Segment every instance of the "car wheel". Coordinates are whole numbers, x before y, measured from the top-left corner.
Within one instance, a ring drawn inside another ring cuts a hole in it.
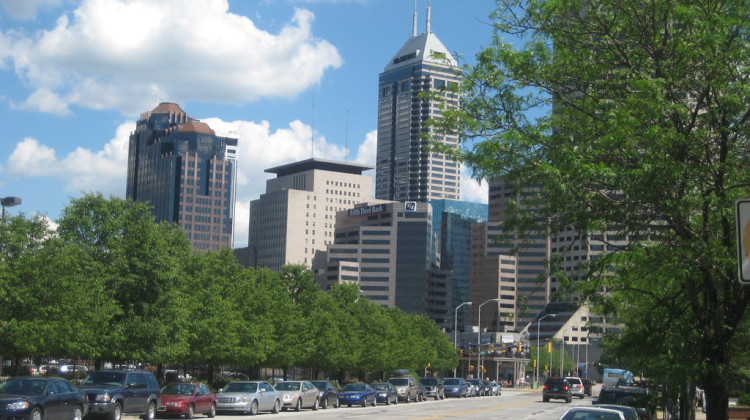
[[[113,407],[112,411],[109,413],[108,420],[121,420],[122,414],[122,407],[120,403],[118,401]]]
[[[352,405],[351,404],[347,404],[347,407],[351,407]]]
[[[301,411],[302,405],[302,400],[300,396],[297,400],[297,402],[295,408],[296,413],[297,412]]]
[[[156,411],[156,404],[153,400],[148,405],[146,414],[144,414],[143,419],[146,420],[153,420],[155,419]]]
[[[323,399],[321,403],[321,407],[319,408],[326,409],[328,408],[328,399],[327,397]]]
[[[250,407],[249,415],[253,416],[257,415],[258,411],[258,402],[257,400],[253,400]]]
[[[216,404],[212,404],[210,409],[207,415],[208,415],[209,418],[214,418],[216,415]]]
[[[74,408],[72,420],[82,420],[83,416],[83,412],[82,407],[78,406],[77,406]]]
[[[390,397],[388,397],[385,402],[385,405],[389,405],[391,404],[391,400]]]
[[[278,400],[275,400],[274,405],[272,409],[272,413],[274,414],[278,414],[280,410],[280,400],[276,399]]]
[[[30,419],[33,420],[43,420],[43,414],[40,408],[34,408],[31,413],[30,415]]]
[[[319,400],[320,399],[316,398],[313,407],[312,405],[312,410],[315,411],[317,411],[319,407]]]
[[[572,401],[572,397],[568,397],[566,400],[566,403],[571,403]]]
[[[193,419],[194,415],[194,405],[192,404],[189,405],[188,411],[185,415],[185,418],[188,419]]]
[[[547,397],[543,397],[543,402],[549,402],[549,398]]]

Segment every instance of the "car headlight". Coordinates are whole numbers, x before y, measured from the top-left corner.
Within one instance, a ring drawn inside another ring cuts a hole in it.
[[[289,400],[293,398],[293,395],[289,394],[285,394],[284,396],[284,400]]]
[[[25,401],[19,401],[8,404],[7,409],[10,410],[23,410],[28,408],[29,407],[29,403]]]
[[[240,398],[240,402],[245,403],[247,403],[249,400],[250,399],[246,396],[244,396]]]
[[[111,402],[111,397],[109,394],[105,393],[104,394],[100,394],[95,397],[95,402],[100,403],[106,403]]]

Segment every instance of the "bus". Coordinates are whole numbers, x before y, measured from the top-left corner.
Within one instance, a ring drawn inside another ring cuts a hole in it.
[[[603,370],[602,383],[602,387],[613,387],[619,384],[632,385],[633,383],[634,376],[632,372],[624,369],[607,368]]]

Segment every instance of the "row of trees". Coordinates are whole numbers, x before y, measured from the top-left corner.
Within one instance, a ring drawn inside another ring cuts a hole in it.
[[[436,370],[452,370],[457,364],[457,355],[451,342],[429,318],[383,307],[360,297],[357,286],[340,285],[325,293],[318,288],[310,271],[300,266],[287,266],[277,273],[264,269],[247,269],[237,264],[231,251],[194,253],[182,231],[173,225],[155,223],[147,205],[91,194],[72,200],[53,231],[43,217],[7,216],[0,224],[0,337],[0,354],[14,358],[52,356],[116,362],[142,361],[158,365],[193,363],[210,367],[224,365],[246,368],[271,367],[302,367],[331,377],[347,371],[359,375],[379,375],[405,367],[419,372],[429,364]]]
[[[479,179],[499,179],[523,192],[524,203],[508,203],[504,226],[510,234],[578,232],[575,246],[585,246],[603,231],[618,239],[616,252],[579,266],[580,281],[551,260],[549,275],[560,281],[558,291],[571,292],[612,323],[624,326],[618,334],[604,336],[605,357],[653,380],[673,399],[680,397],[680,419],[693,419],[695,386],[706,389],[708,420],[727,419],[729,386],[747,365],[749,289],[738,282],[734,201],[750,197],[750,5],[747,0],[704,1],[688,0],[500,0],[492,21],[496,32],[491,44],[478,54],[476,65],[463,69],[462,109],[446,110],[436,127],[460,135],[463,142],[459,152],[444,149],[472,168]]]

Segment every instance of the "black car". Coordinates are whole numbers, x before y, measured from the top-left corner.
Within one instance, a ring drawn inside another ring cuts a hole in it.
[[[90,373],[85,380],[81,383],[80,388],[88,395],[89,407],[88,416],[106,417],[110,420],[121,420],[122,414],[142,416],[146,420],[153,420],[160,402],[160,387],[157,380],[151,372],[139,371],[111,370],[101,370]]]
[[[586,378],[581,378],[582,381],[584,389],[584,395],[588,396],[592,396],[592,389],[593,385],[591,380]]]
[[[372,383],[371,386],[376,392],[376,399],[378,403],[383,403],[387,405],[394,404],[398,404],[398,392],[394,385],[385,381],[380,383]]]
[[[88,402],[85,394],[64,378],[48,377],[17,377],[0,382],[0,418],[4,419],[23,420],[81,420],[88,410]]]
[[[310,382],[320,391],[319,406],[324,409],[328,408],[330,406],[337,408],[339,407],[339,395],[338,388],[332,384],[329,380],[311,380]]]
[[[443,380],[438,378],[422,378],[420,382],[424,385],[425,391],[425,397],[429,398],[430,397],[434,398],[435,400],[444,399],[445,397]]]
[[[597,400],[591,403],[595,405],[600,404],[614,404],[631,406],[635,408],[641,420],[647,420],[656,419],[656,409],[652,399],[651,391],[647,387],[623,385],[606,386],[601,389]]]
[[[572,401],[572,390],[567,379],[559,377],[551,377],[546,379],[543,388],[543,402],[547,402],[551,399],[562,399],[569,403]]]

